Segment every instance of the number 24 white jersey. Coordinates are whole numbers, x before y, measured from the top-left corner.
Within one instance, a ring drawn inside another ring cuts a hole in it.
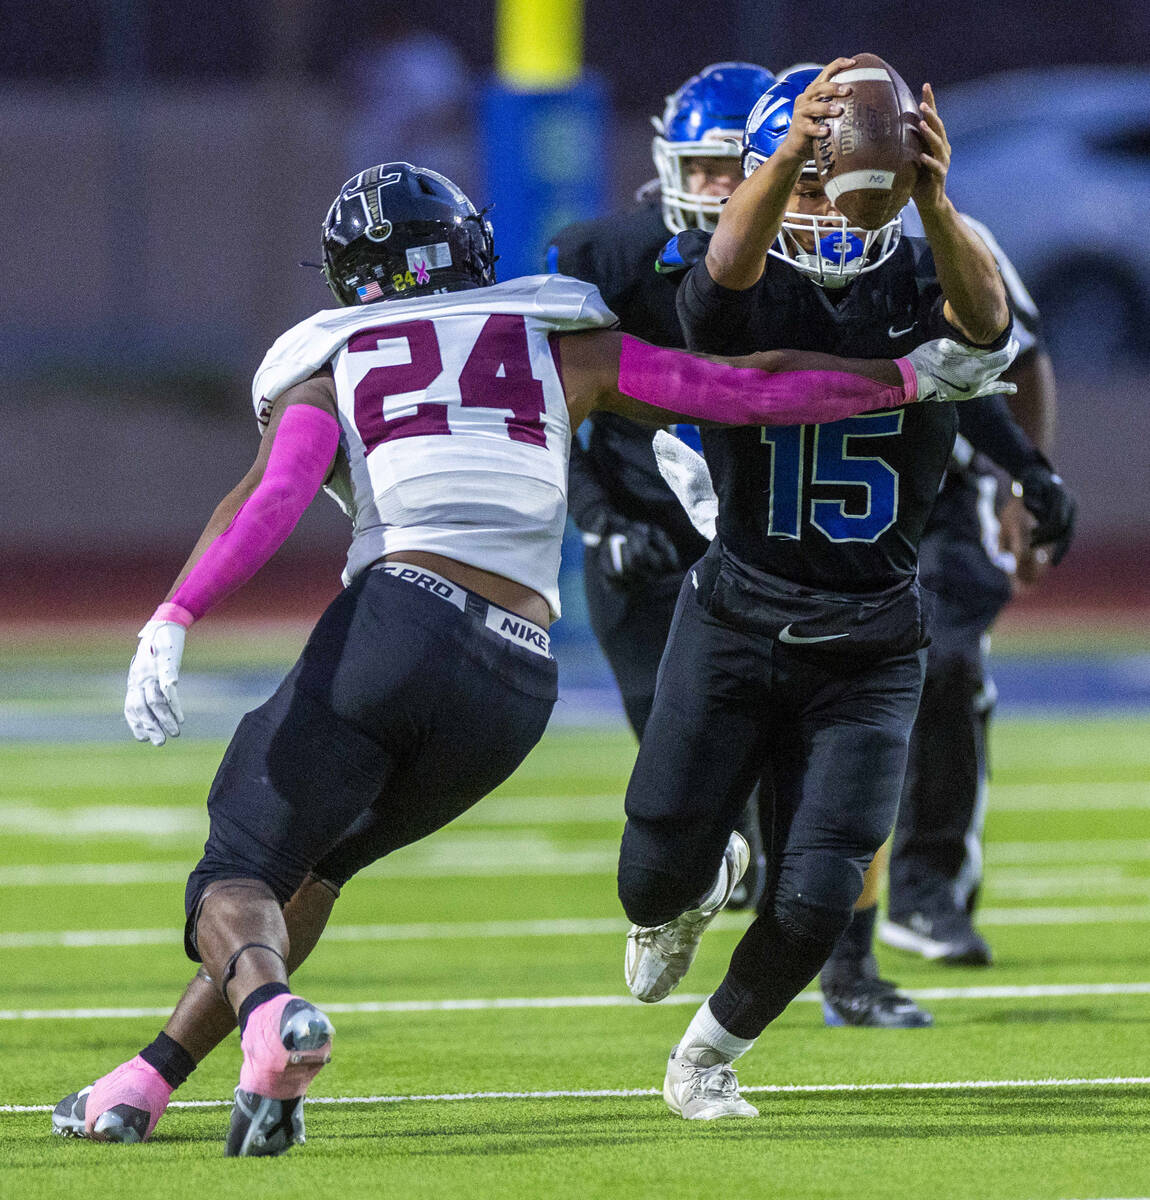
[[[276,397],[330,361],[334,374],[340,426],[340,454],[329,490],[353,520],[353,534],[344,583],[382,556],[407,549],[433,552],[504,576],[540,592],[559,616],[558,571],[566,509],[567,469],[571,432],[563,388],[548,336],[553,333],[614,325],[615,319],[594,287],[561,275],[527,277],[468,291],[319,312],[278,338],[255,375],[252,400],[264,425]]]

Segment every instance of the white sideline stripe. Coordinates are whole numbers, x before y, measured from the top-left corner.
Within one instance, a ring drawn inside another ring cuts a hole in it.
[[[946,1091],[1073,1087],[1142,1086],[1150,1084],[1150,1077],[1089,1077],[1029,1079],[949,1081],[919,1081],[859,1083],[739,1085],[742,1093],[779,1094],[857,1093],[908,1091]],[[628,1098],[643,1098],[661,1095],[661,1088],[619,1088],[528,1091],[483,1091],[433,1094],[381,1095],[358,1097],[305,1097],[306,1104],[334,1105],[392,1104],[410,1102],[453,1102],[457,1101]],[[169,1108],[213,1108],[231,1106],[233,1099],[172,1101]],[[54,1104],[34,1105],[0,1105],[0,1113],[37,1113],[53,1111]]]
[[[326,942],[414,941],[421,940],[481,940],[498,938],[621,935],[630,927],[624,918],[560,918],[552,919],[489,921],[485,922],[333,925],[323,933]],[[182,929],[143,929],[38,931],[0,933],[0,950],[31,949],[51,947],[92,948],[115,946],[162,945],[180,941]],[[1099,906],[1072,907],[988,908],[980,911],[978,924],[992,926],[1135,923],[1150,922],[1150,906]],[[747,914],[720,914],[712,928],[739,931],[750,922]]]
[[[432,1000],[342,1002],[316,1002],[325,1011],[332,1014],[394,1014],[515,1010],[554,1010],[600,1008],[641,1007],[641,1002],[625,994],[578,996],[467,998]],[[920,1000],[996,1000],[1150,995],[1150,982],[1126,983],[1006,985],[963,988],[912,989],[909,994]],[[171,1008],[148,1007],[94,1008],[0,1010],[0,1020],[65,1020],[126,1019],[168,1016]],[[708,997],[703,994],[675,994],[662,1001],[663,1006],[698,1006]],[[815,1003],[821,1002],[821,993],[807,990],[796,997],[794,1002]]]

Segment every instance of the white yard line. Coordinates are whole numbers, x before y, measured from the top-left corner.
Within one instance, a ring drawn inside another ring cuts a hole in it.
[[[1084,1087],[1142,1086],[1150,1084],[1150,1076],[1089,1077],[994,1080],[905,1081],[898,1082],[740,1085],[740,1092],[763,1094],[796,1094],[943,1091]],[[661,1095],[661,1088],[617,1088],[526,1091],[490,1091],[350,1097],[306,1097],[306,1103],[316,1105],[352,1105],[467,1101],[629,1098],[643,1098]],[[213,1108],[231,1106],[232,1099],[192,1101],[172,1101],[170,1108]],[[0,1113],[34,1113],[51,1112],[54,1106],[49,1104],[33,1105],[0,1105]]]
[[[640,1002],[625,994],[576,996],[467,998],[428,1000],[341,1002],[316,1001],[324,1011],[333,1014],[396,1014],[466,1012],[508,1010],[549,1010],[638,1007]],[[913,989],[908,993],[919,1000],[1001,1000],[1150,995],[1150,982],[1125,983],[1008,985],[960,988]],[[128,1019],[168,1016],[170,1009],[155,1007],[90,1007],[67,1009],[0,1010],[0,1021]],[[660,1003],[665,1006],[698,1006],[707,997],[702,994],[674,994]],[[806,991],[796,997],[796,1002],[817,1003],[822,999],[818,991]]]
[[[447,878],[604,875],[616,872],[619,842],[615,838],[568,845],[555,841],[546,834],[526,831],[520,834],[483,836],[478,833],[442,834],[397,852],[394,856],[365,870],[359,878]],[[164,883],[184,880],[192,864],[191,858],[168,862],[59,863],[21,864],[0,867],[0,887],[123,885]],[[1046,842],[990,842],[986,851],[990,871],[997,867],[1046,865],[1053,867],[1096,863],[1107,866],[1117,862],[1150,862],[1150,840],[1096,839]]]
[[[1150,809],[1150,781],[1073,782],[1059,781],[1009,784],[993,783],[989,786],[988,808],[991,813],[1002,811],[1114,811]]]
[[[130,834],[129,814],[137,819],[136,833],[151,836],[171,836],[199,832],[207,817],[202,805],[142,805],[104,806],[46,803],[33,794],[21,793],[0,798],[0,825],[21,833],[48,837],[105,832],[112,837]],[[622,824],[623,818],[622,792],[586,794],[554,793],[530,796],[490,796],[459,819],[454,826],[513,826]],[[1032,812],[1150,810],[1150,782],[995,784],[990,797],[990,810]],[[175,783],[194,783],[200,778],[185,771],[173,771],[168,778],[133,778],[114,781],[117,790],[147,788],[155,795]],[[70,776],[65,780],[35,781],[37,790],[73,790],[85,786]],[[98,785],[112,787],[101,772]]]
[[[526,937],[620,936],[630,927],[624,917],[564,918],[470,922],[342,925],[331,925],[323,935],[326,942],[357,942],[441,940],[477,940]],[[0,949],[11,950],[55,947],[82,948],[175,944],[182,938],[182,929],[142,928],[138,929],[16,931],[0,933]],[[978,924],[988,926],[1150,923],[1150,906],[1101,905],[1076,907],[988,908],[980,911]],[[748,914],[720,914],[712,928],[739,931],[749,923]]]

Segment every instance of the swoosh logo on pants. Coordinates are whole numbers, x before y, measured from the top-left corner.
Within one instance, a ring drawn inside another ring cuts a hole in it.
[[[790,644],[806,644],[824,642],[850,636],[844,633],[834,635],[808,636],[797,635],[790,633],[791,626],[789,622],[778,634],[779,641]]]

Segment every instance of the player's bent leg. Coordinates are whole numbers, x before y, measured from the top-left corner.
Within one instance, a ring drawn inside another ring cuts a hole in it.
[[[224,1153],[230,1156],[277,1156],[304,1139],[302,1099],[314,1077],[331,1056],[332,1024],[324,1014],[303,998],[292,994],[287,984],[287,930],[275,895],[263,882],[238,878],[212,882],[203,891],[195,910],[192,937],[212,979],[235,1010],[240,1025],[243,1062]]]
[[[745,873],[749,859],[749,847],[740,833],[732,831],[717,875],[711,888],[698,904],[667,923],[652,927],[632,925],[627,935],[625,958],[625,979],[631,994],[641,1001],[652,1003],[664,999],[682,980],[694,959],[703,932],[727,903],[733,890]]]
[[[150,1138],[175,1089],[182,1085],[198,1064],[237,1027],[235,1013],[202,967],[189,983],[161,1034],[135,1057],[94,1083],[64,1098],[52,1113],[52,1129],[57,1135],[129,1143]],[[310,875],[283,909],[289,937],[288,972],[293,974],[314,948],[330,914],[340,889],[330,881]]]
[[[626,945],[625,974],[631,993],[646,1001],[660,1000],[681,980],[694,956],[702,932],[727,901],[747,865],[750,853],[742,836],[732,834],[761,766],[763,733],[759,719],[770,648],[768,639],[738,632],[709,617],[698,604],[690,578],[684,585],[661,668],[655,702],[629,784],[625,805],[627,817],[620,853],[618,884],[620,900],[633,926]]]

